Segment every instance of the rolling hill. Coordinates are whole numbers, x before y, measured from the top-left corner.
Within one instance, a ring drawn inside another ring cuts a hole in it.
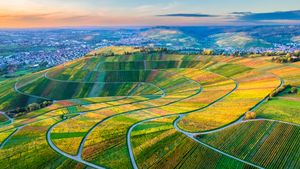
[[[282,64],[270,62],[268,57],[250,58],[246,57],[212,56],[178,54],[158,49],[119,47],[112,47],[92,52],[86,56],[46,70],[1,82],[0,110],[4,112],[0,114],[0,168],[192,168],[299,168],[300,143],[299,92],[291,93],[291,87],[300,87],[300,68],[297,64]],[[7,116],[8,112],[25,107],[29,104],[40,104],[46,101],[52,101],[51,105],[35,110]],[[179,32],[163,32],[164,36],[177,36]],[[256,118],[246,118],[249,112],[255,113]],[[244,42],[248,44],[248,38],[244,37]],[[153,36],[151,32],[144,36]]]

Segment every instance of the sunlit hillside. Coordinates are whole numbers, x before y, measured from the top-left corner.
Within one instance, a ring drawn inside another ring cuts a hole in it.
[[[42,71],[17,78],[1,82],[0,108],[4,112],[0,113],[0,168],[146,168],[299,168],[300,136],[299,95],[300,77],[300,68],[298,63],[273,63],[269,57],[256,57],[258,58],[192,54],[181,54],[160,49],[121,47],[111,47],[91,52],[85,57]]]

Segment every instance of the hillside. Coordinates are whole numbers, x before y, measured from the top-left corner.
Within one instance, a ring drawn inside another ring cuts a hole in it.
[[[219,47],[224,48],[234,48],[236,49],[253,48],[258,46],[263,48],[271,47],[271,44],[261,39],[257,39],[248,35],[246,32],[240,32],[238,33],[223,33],[210,36],[210,38],[214,40],[216,45]]]
[[[271,168],[300,168],[300,139],[299,92],[290,89],[300,87],[300,63],[284,64],[271,62],[269,57],[250,58],[246,57],[188,55],[171,53],[158,49],[154,50],[143,48],[119,47],[111,47],[92,52],[86,56],[43,71],[0,82],[0,125],[0,168],[129,168]],[[165,36],[179,36],[178,32],[162,32]],[[39,108],[30,110],[28,104],[37,104]],[[145,35],[159,39],[150,32]],[[245,44],[251,39],[244,38]]]

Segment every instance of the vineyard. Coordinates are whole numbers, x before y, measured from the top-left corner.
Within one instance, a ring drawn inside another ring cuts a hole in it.
[[[198,139],[217,148],[233,155],[242,159],[258,164],[263,167],[270,168],[297,168],[300,164],[299,160],[294,160],[299,158],[300,146],[300,126],[286,123],[280,123],[275,121],[261,120],[251,121],[242,123],[217,133],[198,136]]]
[[[300,168],[300,143],[300,96],[298,91],[300,84],[300,69],[297,64],[282,64],[271,62],[268,57],[251,58],[245,57],[190,55],[172,53],[157,49],[153,50],[142,48],[120,47],[110,47],[91,52],[85,57],[39,72],[2,82],[0,86],[0,168],[130,168],[273,168]]]

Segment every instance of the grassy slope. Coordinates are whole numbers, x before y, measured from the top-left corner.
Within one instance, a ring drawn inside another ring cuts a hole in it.
[[[177,117],[170,117],[168,118],[161,118],[148,122],[143,123],[137,126],[133,131],[131,135],[132,141],[133,150],[136,161],[139,168],[184,168],[202,168],[205,166],[208,168],[241,168],[246,167],[243,163],[227,157],[205,147],[195,142],[183,134],[176,131],[173,127],[173,122]]]
[[[251,122],[242,123],[226,129],[219,132],[214,133],[205,135],[200,135],[198,138],[199,140],[207,143],[221,150],[233,155],[237,157],[257,164],[264,167],[269,168],[300,168],[300,161],[295,159],[299,158],[300,148],[300,127],[282,123],[265,121],[249,121]]]
[[[300,94],[293,94],[295,95],[289,94],[285,94],[285,95],[273,98],[263,105],[256,111],[259,118],[264,118],[278,120],[290,122],[300,124]]]
[[[205,166],[212,168],[245,167],[241,164],[209,149],[201,146],[182,134],[175,131],[172,127],[172,121],[145,125],[141,130],[150,131],[149,133],[139,135],[137,140],[133,141],[136,147],[142,144],[148,148],[136,152],[138,157],[138,162],[142,166],[147,165],[158,167],[198,168]],[[44,121],[35,124],[27,125],[16,134],[0,152],[1,156],[0,163],[3,168],[12,165],[16,168],[20,168],[25,166],[30,168],[41,167],[58,167],[62,164],[67,164],[63,167],[71,167],[78,166],[79,168],[85,167],[70,161],[53,152],[48,146],[45,141],[45,133],[49,126],[54,124],[55,120],[49,119],[48,123]],[[148,112],[139,112],[134,115],[122,116],[116,117],[97,127],[87,142],[91,145],[96,144],[96,148],[92,146],[85,152],[89,160],[95,162],[109,166],[123,167],[130,167],[130,163],[126,147],[125,136],[128,129],[131,125],[146,118],[162,115],[162,112],[156,112],[152,110]],[[136,63],[143,63],[141,62],[134,62],[127,64],[126,61],[134,61],[138,60],[142,61],[146,58],[142,55],[135,54],[135,57],[126,56],[108,57],[106,61],[112,61],[117,63],[110,63],[112,67],[106,67],[95,62],[104,61],[101,59],[81,59],[82,62],[73,62],[68,65],[72,68],[65,71],[65,75],[61,76],[61,78],[78,80],[93,81],[96,75],[102,80],[102,76],[98,74],[98,70],[123,69],[141,68]],[[178,89],[183,91],[198,85],[188,85],[186,79],[175,78],[173,82],[170,77],[162,74],[160,79],[156,79],[160,85],[167,88],[167,94],[178,92]],[[249,71],[251,68],[230,63],[217,63],[212,66],[207,66],[213,72],[229,77],[240,73]],[[188,67],[197,65],[197,62],[146,62],[147,68],[169,68]],[[61,111],[53,111],[41,116],[44,111],[27,115],[21,123],[33,121],[54,116],[58,116],[66,110]],[[288,103],[281,102],[273,104],[272,109],[276,104],[280,108],[285,107],[283,112],[287,111],[296,117],[298,108],[294,102],[282,95],[283,99]],[[70,139],[84,136],[81,131],[75,132],[65,133],[59,132],[53,135],[53,140],[58,140],[63,138]],[[153,58],[150,54],[146,57],[150,60],[163,60],[167,58],[184,58],[184,55],[165,56],[155,55],[155,53]],[[169,129],[150,132],[158,126],[167,126]],[[267,131],[264,127],[254,131],[250,136]],[[158,135],[162,137],[154,142],[148,143],[149,139],[154,139]],[[291,125],[284,128],[295,133],[300,132],[291,128]],[[77,90],[85,94],[88,87]],[[187,83],[184,86],[176,89],[177,83],[181,84]],[[15,103],[21,101],[15,97],[10,97],[11,100],[15,99]],[[5,138],[12,130],[2,133]],[[109,79],[115,81],[124,74],[116,75],[116,79]],[[280,137],[274,134],[275,141],[280,140]],[[12,163],[12,161],[20,160],[24,163]],[[293,135],[289,133],[282,133],[287,137]],[[8,97],[0,97],[0,101],[4,99],[5,102]],[[282,155],[277,160],[286,160]],[[238,142],[244,147],[248,145],[242,142]],[[295,140],[291,139],[292,144],[296,146]],[[73,77],[72,71],[78,70]],[[286,117],[282,115],[279,119],[283,120]],[[170,114],[177,111],[170,109]],[[40,115],[39,117],[31,116],[33,114]],[[183,107],[192,103],[184,103]],[[247,129],[239,132],[247,133]],[[71,145],[72,141],[68,144],[64,144],[63,146]],[[272,118],[270,114],[274,111],[270,110],[271,113],[266,113]],[[14,83],[12,82],[8,88],[12,87]],[[41,84],[35,86],[38,90]],[[69,112],[74,112],[75,110],[68,109]],[[242,153],[248,153],[243,148]],[[119,61],[123,61],[122,65],[118,64]],[[188,78],[196,77],[191,74]],[[264,157],[262,150],[262,155],[256,158]],[[117,163],[122,159],[124,163]],[[284,132],[281,127],[278,131]],[[282,151],[290,149],[285,147]],[[65,92],[65,90],[61,90],[59,93]],[[61,88],[60,84],[55,87]],[[84,116],[80,116],[84,118],[82,121],[86,120]],[[31,149],[37,150],[38,154],[34,151]],[[44,92],[43,87],[42,87],[41,92]],[[98,106],[94,104],[94,109]],[[140,143],[140,139],[145,141]],[[130,77],[129,72],[126,76]],[[193,60],[198,57],[192,57]],[[111,72],[110,76],[115,74]],[[43,86],[49,86],[47,83]],[[123,110],[127,110],[126,106]],[[290,75],[287,72],[286,76]],[[27,90],[32,90],[28,87]],[[92,73],[87,71],[94,71]],[[275,99],[270,101],[277,101]],[[292,105],[294,109],[290,108]],[[83,109],[83,107],[77,107]],[[291,161],[291,165],[294,165]]]
[[[4,122],[8,120],[3,114],[0,114],[0,123]]]

